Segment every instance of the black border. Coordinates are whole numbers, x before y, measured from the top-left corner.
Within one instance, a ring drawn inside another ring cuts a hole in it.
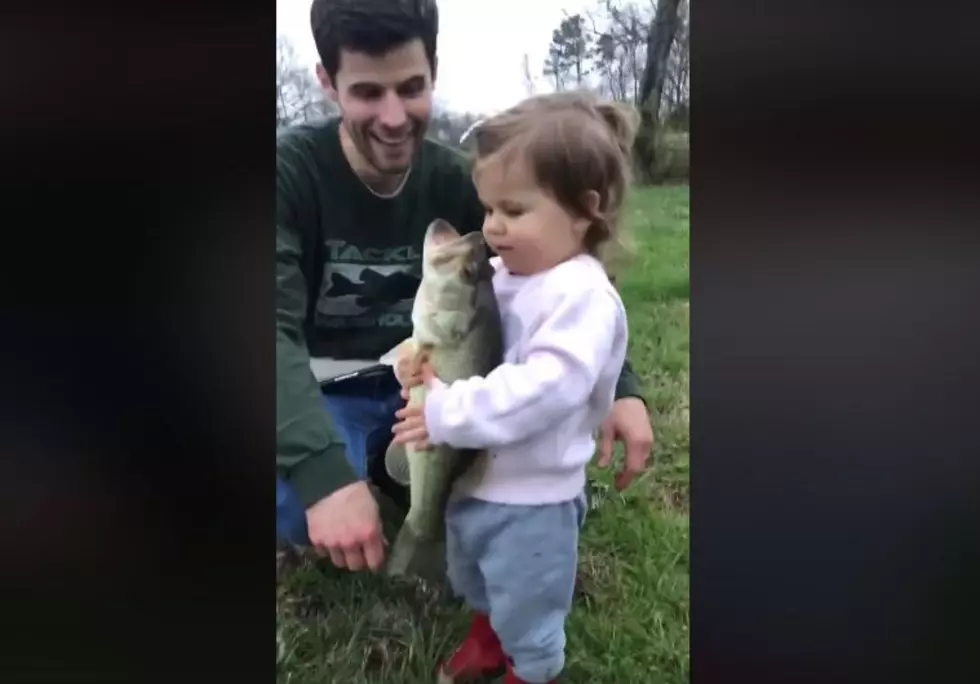
[[[3,481],[4,615],[8,628],[0,674],[3,681],[273,681],[275,674],[273,591],[274,319],[274,112],[270,85],[274,76],[275,5],[40,5],[6,17],[0,29],[5,74],[3,120],[5,198],[14,202],[5,219],[6,295],[1,453],[11,455]]]
[[[731,3],[701,0],[692,7],[692,304],[691,332],[692,496],[692,679],[695,683],[750,682],[756,684],[935,681],[979,681],[977,660],[968,649],[978,598],[980,499],[980,440],[978,436],[980,245],[976,169],[962,125],[977,115],[968,84],[979,82],[968,13],[945,5],[935,25],[915,5],[890,4],[879,12],[856,3],[810,2]]]

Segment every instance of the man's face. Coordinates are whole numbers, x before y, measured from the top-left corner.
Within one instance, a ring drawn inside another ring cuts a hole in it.
[[[384,175],[399,175],[406,171],[424,136],[432,111],[432,74],[422,41],[415,39],[381,56],[373,57],[364,53],[342,50],[336,77],[332,83],[320,64],[317,69],[321,82],[330,98],[338,104],[345,128],[358,153],[375,172]]]

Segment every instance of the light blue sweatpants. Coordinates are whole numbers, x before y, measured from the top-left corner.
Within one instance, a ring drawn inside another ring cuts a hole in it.
[[[446,509],[448,575],[453,589],[472,610],[489,614],[491,624],[518,677],[529,683],[548,683],[562,671],[565,661],[565,620],[572,603],[578,559],[577,550],[579,531],[585,519],[586,504],[584,492],[578,499],[562,503],[536,506],[498,504],[470,498],[453,500]]]

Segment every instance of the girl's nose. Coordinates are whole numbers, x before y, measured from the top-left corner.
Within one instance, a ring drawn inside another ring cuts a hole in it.
[[[503,223],[497,219],[496,215],[490,214],[486,214],[483,226],[483,233],[500,236],[504,231]]]

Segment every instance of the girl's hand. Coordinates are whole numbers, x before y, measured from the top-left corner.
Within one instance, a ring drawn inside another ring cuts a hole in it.
[[[422,377],[420,372],[412,372],[417,370],[416,355],[414,351],[414,347],[411,341],[407,341],[400,346],[398,357],[393,369],[396,379],[402,388],[402,393],[404,397],[407,390],[422,383]]]
[[[396,421],[392,428],[394,434],[393,443],[406,445],[411,443],[414,448],[421,451],[428,450],[431,446],[428,441],[428,436],[423,405],[409,406],[408,405],[395,412]],[[419,383],[430,387],[436,378],[429,362],[423,362],[420,366],[418,375],[420,379]],[[403,387],[401,394],[404,399],[408,400],[410,387]]]
[[[406,445],[411,444],[416,450],[428,450],[430,446],[428,442],[428,434],[425,422],[424,408],[420,406],[407,406],[396,411],[395,416],[397,420],[391,429],[394,434],[393,443]]]
[[[402,398],[407,401],[409,398],[411,388],[423,384],[427,387],[430,387],[432,382],[435,378],[431,365],[426,361],[419,365],[419,372],[409,377],[407,382],[399,381],[402,387],[400,394]],[[410,372],[406,367],[406,373]],[[398,376],[396,370],[396,378]]]

